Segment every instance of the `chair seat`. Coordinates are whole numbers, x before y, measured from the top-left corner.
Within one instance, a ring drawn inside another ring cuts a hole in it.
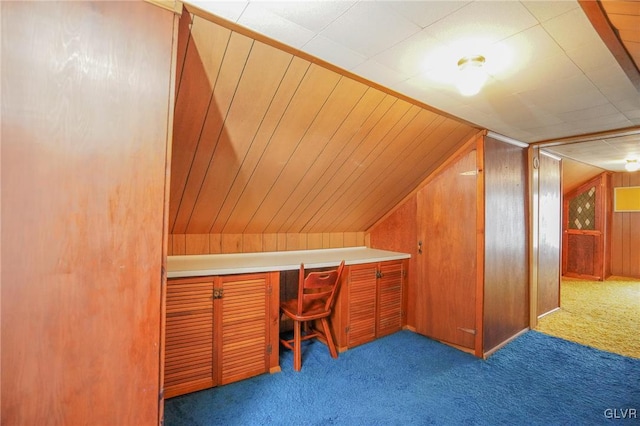
[[[321,300],[315,300],[303,306],[303,314],[301,315],[297,314],[298,304],[298,299],[293,299],[281,303],[281,308],[287,316],[298,321],[305,321],[322,318],[330,315],[331,311],[325,309],[325,303]]]
[[[339,357],[331,333],[329,319],[336,293],[340,283],[340,279],[345,263],[344,259],[336,270],[311,272],[305,277],[304,264],[300,264],[298,284],[298,294],[296,299],[284,301],[280,306],[282,313],[293,320],[294,332],[294,339],[280,339],[283,346],[294,351],[294,371],[300,371],[302,363],[301,346],[301,341],[316,338],[325,341],[333,358]],[[320,327],[316,327],[315,320],[319,323]],[[304,335],[301,333],[304,324]]]

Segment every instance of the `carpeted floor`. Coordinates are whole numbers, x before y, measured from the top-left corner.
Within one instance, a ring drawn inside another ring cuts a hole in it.
[[[620,424],[638,424],[640,416],[640,360],[602,351],[533,331],[528,332],[506,345],[485,361],[409,331],[403,331],[341,353],[337,360],[331,359],[325,346],[317,342],[305,343],[302,372],[293,372],[291,351],[282,351],[280,357],[282,373],[263,375],[224,386],[169,399],[165,403],[165,426],[218,425],[465,425],[587,425],[626,421]]]
[[[567,278],[563,278],[561,286],[561,308],[556,311],[541,318],[536,330],[540,332],[611,352],[640,359],[640,280],[618,277],[612,277],[602,282]]]

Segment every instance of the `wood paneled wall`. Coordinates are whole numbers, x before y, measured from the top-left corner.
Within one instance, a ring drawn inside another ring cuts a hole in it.
[[[484,286],[484,310],[483,317],[484,340],[483,346],[485,354],[528,327],[529,321],[528,218],[528,200],[526,159],[527,149],[485,137],[484,166],[485,187],[484,192],[485,203]]]
[[[161,306],[163,275],[168,143],[171,114],[172,53],[174,13],[145,2],[16,2],[1,2],[2,79],[2,201],[1,420],[2,425],[156,425],[160,423],[161,355]]]
[[[235,235],[262,235],[263,243],[250,236],[251,245],[273,247],[272,241],[294,235],[331,234],[363,232],[400,202],[478,129],[467,123],[373,84],[307,55],[187,5],[193,13],[184,15],[180,35],[188,41],[180,40],[179,75],[176,98],[169,220],[171,235],[220,235],[230,240]],[[304,242],[292,242],[286,246],[304,246]],[[222,244],[222,250],[226,252],[230,244]]]
[[[561,252],[562,206],[561,179],[562,161],[540,152],[539,157],[539,174],[537,189],[537,194],[538,206],[538,227],[537,244],[533,245],[537,248],[537,264],[532,266],[537,268],[537,285],[535,305],[536,309],[535,316],[539,317],[558,308],[560,304]]]
[[[335,233],[319,233],[299,234],[295,233],[283,234],[174,234],[169,236],[168,255],[186,255],[231,253],[264,252],[351,247],[366,246],[365,232],[337,232]]]
[[[526,149],[485,137],[482,156],[484,163],[484,192],[486,199],[479,205],[484,206],[484,228],[477,231],[485,234],[483,271],[481,291],[484,299],[478,308],[482,319],[482,344],[484,348],[480,353],[486,353],[528,327],[529,318],[528,253]],[[417,264],[418,222],[417,197],[414,193],[388,215],[369,230],[367,236],[371,247],[396,250],[411,253],[409,272],[407,326],[416,328],[416,294],[421,281]],[[467,150],[468,145],[449,159],[441,168],[446,169],[450,163]],[[418,186],[423,187],[434,179],[435,173]],[[455,188],[451,188],[451,197],[456,197]],[[469,256],[475,256],[475,251],[469,248]],[[468,143],[475,142],[473,137]],[[458,264],[465,265],[464,260]]]
[[[410,197],[400,205],[387,217],[380,221],[368,234],[368,246],[373,248],[396,251],[411,254],[409,261],[407,281],[407,292],[403,295],[405,299],[403,306],[407,306],[406,318],[406,322],[408,326],[415,328],[415,303],[416,299],[415,295],[416,289],[415,281],[417,278],[417,265],[416,261],[417,251],[417,204],[416,195]]]
[[[612,212],[612,225],[610,234],[611,238],[611,251],[610,266],[612,275],[640,278],[640,212]],[[635,172],[631,173],[617,173],[613,174],[611,179],[613,187],[621,187],[640,186],[640,172]]]

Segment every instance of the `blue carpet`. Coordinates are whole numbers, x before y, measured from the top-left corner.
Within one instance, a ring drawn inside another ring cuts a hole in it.
[[[165,426],[210,425],[413,425],[443,424],[467,425],[526,424],[555,425],[640,424],[640,360],[608,353],[533,331],[520,336],[485,361],[409,331],[403,331],[340,354],[337,360],[331,359],[325,346],[317,342],[308,342],[303,348],[303,369],[298,374],[292,370],[292,353],[287,350],[280,351],[281,373],[261,376],[228,385],[169,399],[165,403]]]

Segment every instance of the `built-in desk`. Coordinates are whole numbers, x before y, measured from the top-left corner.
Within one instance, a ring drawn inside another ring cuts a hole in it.
[[[346,265],[354,265],[404,259],[410,258],[409,254],[362,247],[326,249],[234,254],[191,255],[167,256],[167,274],[168,278],[237,274],[278,271],[298,270],[302,262],[308,269],[338,266],[343,259]]]
[[[281,272],[298,270],[303,262],[306,269],[336,267],[344,259],[346,266],[332,318],[332,325],[339,350],[344,350],[402,328],[404,284],[409,254],[360,247],[349,248],[257,253],[169,256],[167,261],[166,322],[164,391],[166,398],[239,380],[267,372],[279,372],[279,312]]]

